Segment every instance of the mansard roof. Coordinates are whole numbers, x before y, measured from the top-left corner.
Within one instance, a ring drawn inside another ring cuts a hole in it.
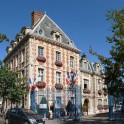
[[[75,48],[73,49],[77,49],[77,48],[74,44],[72,40],[69,39],[69,38],[62,30],[52,19],[45,14],[33,28],[31,32],[31,34],[45,38],[52,40],[54,40],[54,38],[52,34],[52,33],[57,32],[61,35],[61,41],[57,41],[55,42],[60,42],[64,44],[69,46],[70,47]]]
[[[87,58],[87,57],[82,58],[81,56],[80,63],[80,68],[79,66],[81,72],[82,71],[88,73],[92,73],[90,74],[95,73],[96,75],[100,75],[102,71],[102,73],[104,73],[104,69],[100,63],[94,62],[90,62]],[[86,65],[87,63],[87,69],[84,64],[84,63],[84,61]],[[97,66],[99,66],[99,70],[97,70]]]
[[[24,43],[27,39],[33,36],[34,37],[39,39],[43,39],[45,41],[62,47],[75,52],[79,54],[81,53],[81,50],[77,49],[77,48],[74,44],[72,40],[70,40],[68,36],[65,34],[55,22],[45,14],[41,14],[44,15],[36,21],[35,19],[35,21],[32,27],[33,28],[30,28],[26,26],[25,26],[22,28],[20,33],[16,36],[15,40],[14,40],[16,44],[13,47],[8,53],[8,55],[4,58],[4,62],[19,46],[20,48],[20,44]],[[57,35],[60,35],[61,39],[62,40],[57,41],[54,37],[55,35],[52,35],[55,33]],[[13,43],[9,44],[12,45],[12,44]]]

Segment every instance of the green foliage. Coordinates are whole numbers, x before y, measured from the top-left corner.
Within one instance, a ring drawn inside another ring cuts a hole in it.
[[[22,99],[24,95],[28,93],[29,92],[25,90],[28,84],[27,81],[26,83],[24,78],[17,78],[17,76],[19,72],[14,72],[12,71],[1,62],[0,63],[0,95],[3,99],[3,103],[4,105],[4,101],[7,99],[11,101],[13,103],[19,103]]]
[[[120,90],[120,87],[122,87],[124,83],[124,50],[124,9],[122,9],[119,11],[114,10],[108,11],[107,16],[107,21],[108,19],[111,23],[111,28],[112,36],[107,37],[107,42],[110,43],[111,43],[110,56],[111,57],[106,58],[106,57],[101,55],[96,52],[93,51],[91,47],[90,49],[90,53],[93,55],[97,56],[103,66],[104,66],[105,70],[105,82],[108,86],[108,92],[109,94],[117,96],[123,93],[124,91]]]
[[[9,41],[9,40],[5,34],[1,34],[0,32],[0,42],[3,42],[5,39],[5,41]]]

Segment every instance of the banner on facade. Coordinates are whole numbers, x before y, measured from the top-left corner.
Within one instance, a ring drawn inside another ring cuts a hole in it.
[[[46,109],[47,108],[47,104],[39,104],[39,108],[42,109]]]

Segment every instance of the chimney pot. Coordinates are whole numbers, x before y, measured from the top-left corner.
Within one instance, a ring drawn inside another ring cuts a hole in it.
[[[38,22],[40,18],[42,18],[44,14],[38,11],[33,11],[32,14],[32,27]]]

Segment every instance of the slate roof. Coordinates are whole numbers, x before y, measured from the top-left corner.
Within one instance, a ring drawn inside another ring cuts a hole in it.
[[[45,14],[41,19],[40,21],[39,19],[39,21],[33,29],[31,33],[36,35],[39,36],[53,40],[53,35],[52,37],[51,32],[55,30],[61,34],[61,43],[63,43],[75,49],[77,49],[77,48],[74,44],[69,38],[60,28],[56,23]]]
[[[87,62],[87,68],[86,70],[83,64],[81,59],[79,66],[80,65],[79,69],[80,67],[80,71],[81,70],[85,72],[98,74],[98,75],[102,73],[100,72],[104,73],[104,69],[100,63],[98,64],[100,64],[99,69],[99,71],[96,70],[97,67],[95,66],[97,66],[95,62],[91,62],[86,58],[85,58]]]

